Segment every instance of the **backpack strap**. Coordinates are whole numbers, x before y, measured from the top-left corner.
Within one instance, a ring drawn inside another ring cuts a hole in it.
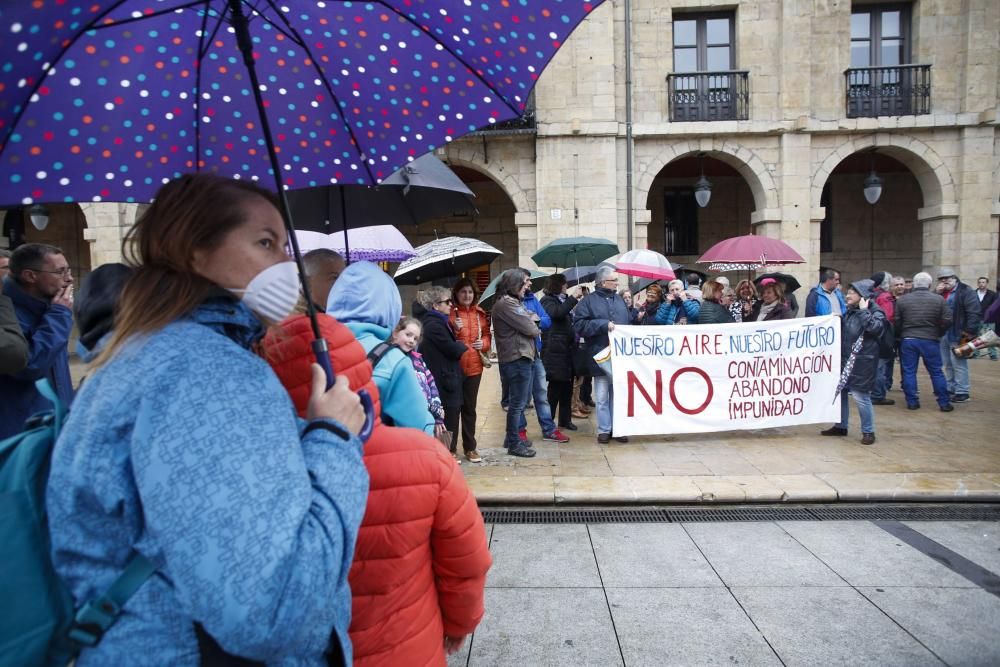
[[[55,421],[55,433],[59,433],[64,422],[67,411],[66,407],[62,402],[59,397],[49,378],[42,378],[35,382],[36,387],[40,394],[54,405],[53,413]]]
[[[385,355],[392,349],[398,346],[384,342],[380,342],[368,352],[367,357],[373,369],[374,369]]]
[[[124,570],[106,591],[104,594],[85,603],[76,614],[68,634],[72,641],[83,647],[94,647],[117,620],[127,602],[142,585],[157,569],[152,562],[140,554],[136,554],[129,562]]]

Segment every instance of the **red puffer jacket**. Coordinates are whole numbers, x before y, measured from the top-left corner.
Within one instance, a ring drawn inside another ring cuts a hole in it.
[[[355,665],[446,665],[443,638],[469,635],[482,619],[485,578],[491,563],[482,516],[458,466],[436,439],[417,430],[390,427],[378,423],[365,447],[364,460],[370,476],[370,493],[349,578],[353,596],[353,613],[350,629]],[[292,397],[300,416],[305,414],[311,375],[311,330],[306,316],[295,316],[282,324],[282,331],[268,333],[263,345],[264,355]],[[326,315],[319,315],[321,333],[327,339],[335,372],[349,378],[352,389],[367,388],[374,398],[378,397],[365,352],[347,328]]]

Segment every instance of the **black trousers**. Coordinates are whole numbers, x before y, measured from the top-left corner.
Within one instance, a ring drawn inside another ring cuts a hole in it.
[[[557,419],[558,426],[566,426],[571,424],[572,408],[573,380],[561,381],[548,379],[548,400],[553,417]]]
[[[445,427],[452,435],[450,446],[450,451],[454,453],[456,450],[458,439],[459,418],[462,407],[459,405],[447,405],[443,406],[444,414],[444,423]]]
[[[477,402],[482,376],[481,375],[466,376],[463,382],[463,402],[460,413],[461,429],[461,442],[465,452],[477,450],[477,443],[476,438]]]
[[[583,379],[581,387],[580,396],[582,402],[587,405],[593,404],[592,389],[592,377],[589,375],[585,375]]]

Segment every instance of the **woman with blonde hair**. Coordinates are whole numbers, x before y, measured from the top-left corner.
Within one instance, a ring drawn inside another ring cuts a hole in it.
[[[735,291],[735,298],[732,304],[729,305],[730,312],[735,322],[749,321],[751,313],[754,307],[759,300],[756,286],[751,280],[745,279],[738,282]]]
[[[721,303],[725,289],[721,283],[715,280],[709,280],[702,287],[703,300],[699,314],[698,324],[714,324],[733,323],[734,321],[727,307],[723,306]]]

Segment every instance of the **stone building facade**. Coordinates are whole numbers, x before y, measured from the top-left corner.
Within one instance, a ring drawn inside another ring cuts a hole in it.
[[[875,269],[903,275],[953,264],[968,283],[981,274],[997,279],[1000,212],[1000,4],[994,0],[921,0],[887,3],[858,0],[606,0],[578,27],[540,78],[535,89],[533,122],[465,137],[435,151],[477,192],[478,215],[430,221],[404,231],[415,244],[440,235],[471,235],[494,243],[506,254],[489,268],[491,274],[513,265],[534,266],[529,257],[545,243],[561,236],[584,235],[611,238],[622,247],[650,247],[687,266],[718,239],[751,232],[784,239],[808,261],[788,268],[804,284],[814,283],[818,267],[835,266],[850,280],[868,276]],[[118,258],[122,233],[135,219],[134,205],[90,204],[56,207],[47,235],[85,241],[73,263],[83,269]],[[703,209],[692,205],[693,184],[703,171],[713,185],[711,202]],[[882,196],[873,207],[862,196],[865,178],[873,169],[882,180]],[[628,164],[627,97],[631,99],[632,161]],[[626,69],[626,49],[631,55],[631,76]]]

